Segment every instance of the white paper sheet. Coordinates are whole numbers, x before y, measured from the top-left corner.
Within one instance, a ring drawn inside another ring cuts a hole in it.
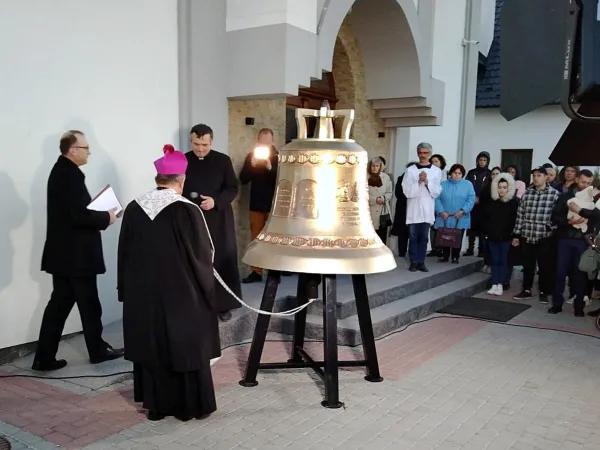
[[[91,202],[88,206],[88,209],[98,211],[109,211],[115,209],[115,213],[118,215],[124,210],[114,191],[110,185],[107,185]]]

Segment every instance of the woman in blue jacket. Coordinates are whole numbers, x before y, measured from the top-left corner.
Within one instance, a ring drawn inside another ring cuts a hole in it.
[[[463,231],[460,237],[464,237],[464,231],[470,229],[471,221],[471,212],[475,204],[475,191],[471,182],[464,179],[466,172],[464,166],[455,163],[450,170],[450,178],[441,183],[442,190],[441,195],[436,198],[435,206],[436,220],[434,224],[434,228],[455,228]],[[447,247],[442,249],[442,256],[439,261],[446,262],[452,257],[452,262],[458,265],[461,248],[455,248],[451,249]]]

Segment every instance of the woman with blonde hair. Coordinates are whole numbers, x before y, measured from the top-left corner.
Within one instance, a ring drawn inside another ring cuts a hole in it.
[[[387,235],[388,229],[392,224],[392,220],[390,212],[390,201],[393,195],[392,184],[389,176],[382,174],[383,161],[378,157],[371,160],[368,166],[368,188],[370,212],[373,225],[378,235],[384,244],[387,242]]]

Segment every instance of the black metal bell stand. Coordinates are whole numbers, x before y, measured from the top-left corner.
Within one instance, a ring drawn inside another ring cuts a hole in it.
[[[238,383],[245,387],[253,387],[257,385],[257,374],[260,369],[285,369],[312,368],[325,382],[325,399],[320,403],[327,408],[338,408],[344,405],[339,399],[339,380],[338,373],[339,367],[366,367],[366,375],[364,379],[370,382],[380,382],[384,379],[380,375],[367,291],[365,275],[352,275],[352,280],[363,349],[364,359],[357,361],[339,361],[338,356],[337,321],[337,285],[336,275],[299,274],[297,290],[297,306],[303,305],[316,296],[319,284],[323,285],[324,361],[314,361],[304,349],[307,308],[302,310],[294,316],[294,332],[291,358],[287,362],[275,363],[260,363],[270,321],[270,315],[259,314],[248,358],[244,378]],[[265,311],[272,312],[281,275],[280,271],[269,270],[262,298],[260,309]]]

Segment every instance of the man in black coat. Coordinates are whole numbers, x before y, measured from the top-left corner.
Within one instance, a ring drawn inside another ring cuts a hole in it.
[[[551,222],[554,228],[554,233],[558,240],[558,244],[555,279],[555,288],[552,296],[553,306],[547,311],[551,314],[556,314],[562,312],[564,301],[565,279],[569,277],[570,286],[575,295],[574,304],[574,316],[583,318],[585,304],[584,299],[587,283],[586,274],[578,269],[581,256],[588,247],[588,240],[585,234],[576,226],[587,221],[590,232],[595,227],[594,218],[588,219],[582,213],[579,218],[568,219],[569,210],[574,209],[578,213],[583,210],[577,205],[569,205],[569,200],[575,197],[575,193],[589,187],[593,181],[593,173],[585,168],[580,173],[573,188],[560,195],[553,209]]]
[[[42,259],[41,269],[53,276],[53,292],[44,313],[33,368],[37,371],[47,371],[61,369],[67,365],[66,360],[55,360],[65,323],[74,305],[78,306],[90,362],[94,364],[119,358],[123,355],[123,349],[114,349],[102,339],[102,310],[97,288],[97,275],[106,273],[100,232],[116,221],[115,212],[91,211],[87,207],[91,201],[91,197],[85,185],[85,176],[79,167],[86,164],[90,154],[89,145],[83,133],[73,129],[62,136],[59,145],[61,153],[50,174],[47,187],[47,232]]]
[[[463,254],[466,256],[473,256],[474,252],[475,240],[478,239],[478,246],[479,248],[478,257],[484,257],[485,245],[485,238],[482,232],[481,219],[480,197],[483,187],[490,181],[491,175],[491,170],[489,169],[490,153],[483,151],[478,154],[476,160],[476,167],[467,172],[466,179],[472,183],[475,191],[476,197],[475,205],[471,213],[471,227],[468,233],[468,246],[467,251]]]

